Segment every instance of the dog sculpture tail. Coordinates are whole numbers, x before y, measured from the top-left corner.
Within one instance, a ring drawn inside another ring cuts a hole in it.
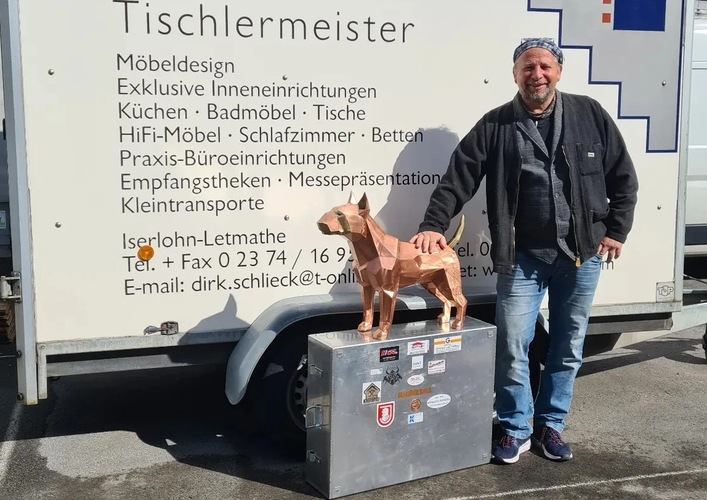
[[[448,247],[453,248],[458,244],[461,239],[465,224],[465,217],[462,213],[459,225],[452,239],[448,243]]]

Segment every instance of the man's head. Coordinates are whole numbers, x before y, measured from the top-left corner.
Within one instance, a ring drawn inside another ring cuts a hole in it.
[[[518,86],[523,101],[530,107],[544,107],[550,103],[554,96],[556,84],[560,81],[564,57],[562,51],[551,39],[543,38],[525,39],[515,50],[513,57],[514,62],[513,71],[514,80]]]

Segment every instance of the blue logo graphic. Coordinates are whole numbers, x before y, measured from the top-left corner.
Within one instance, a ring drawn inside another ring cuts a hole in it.
[[[614,25],[614,30],[645,31],[665,31],[666,15],[666,0],[615,0]]]

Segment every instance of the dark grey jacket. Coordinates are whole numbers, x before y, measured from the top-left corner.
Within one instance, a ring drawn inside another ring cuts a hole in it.
[[[638,187],[638,182],[634,167],[620,132],[611,118],[596,100],[585,96],[562,93],[564,111],[561,137],[557,154],[563,154],[569,166],[571,189],[570,203],[580,263],[595,255],[602,237],[606,236],[623,243],[632,227]],[[494,272],[509,273],[515,261],[515,247],[514,222],[518,207],[518,192],[521,167],[512,100],[486,114],[460,142],[453,153],[447,171],[434,191],[419,231],[434,231],[443,233],[447,230],[451,220],[477,191],[483,178],[486,177],[487,208],[492,242],[491,255],[494,265]]]

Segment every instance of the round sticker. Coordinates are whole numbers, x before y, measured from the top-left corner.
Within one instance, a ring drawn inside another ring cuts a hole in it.
[[[426,403],[429,408],[436,409],[441,408],[449,404],[451,400],[450,396],[446,394],[439,394],[429,398]]]
[[[420,408],[421,407],[421,403],[420,399],[413,399],[411,402],[410,407],[413,412],[417,412]]]
[[[414,375],[410,376],[407,380],[407,383],[412,386],[417,386],[423,383],[425,379],[423,375],[417,374],[418,375]]]

